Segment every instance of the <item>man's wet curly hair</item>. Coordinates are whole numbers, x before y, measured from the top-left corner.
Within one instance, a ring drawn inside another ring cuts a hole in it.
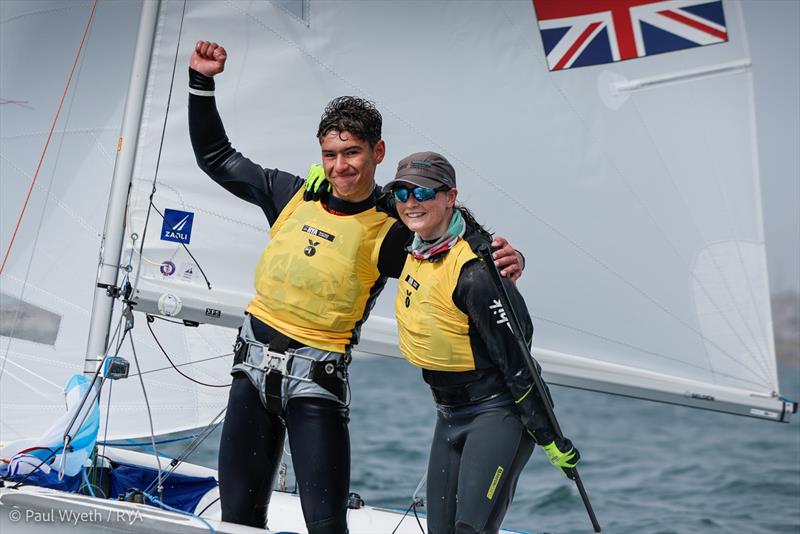
[[[347,132],[367,142],[373,147],[381,139],[382,117],[372,101],[352,96],[340,96],[328,103],[321,118],[316,138],[320,140],[331,131],[336,131],[340,133]]]

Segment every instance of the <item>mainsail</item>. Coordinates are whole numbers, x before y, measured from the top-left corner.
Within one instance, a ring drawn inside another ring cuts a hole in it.
[[[217,101],[233,145],[257,162],[302,174],[317,157],[315,125],[324,103],[337,94],[359,94],[375,100],[384,115],[388,157],[378,174],[390,180],[394,161],[415,150],[436,149],[455,161],[461,195],[482,222],[510,239],[529,259],[520,285],[536,323],[535,351],[550,382],[777,420],[787,417],[785,404],[779,400],[766,270],[749,54],[738,4],[724,4],[728,41],[721,44],[612,64],[549,73],[531,2],[408,3],[397,2],[198,3],[165,5],[150,80],[149,116],[131,202],[132,226],[139,231],[147,208],[156,161],[159,167],[154,205],[192,214],[191,259],[183,247],[159,238],[145,244],[140,305],[156,311],[159,301],[181,304],[180,318],[235,327],[251,290],[251,274],[268,230],[260,210],[225,195],[196,168],[186,132],[185,60],[199,37],[224,43],[231,56],[225,72],[217,78]],[[390,285],[364,329],[360,350],[397,355]],[[163,219],[150,219],[149,236],[165,230]],[[196,267],[203,268],[213,289],[209,290]],[[174,50],[178,48],[178,67],[173,77]],[[174,80],[170,106],[165,103]]]
[[[330,2],[299,0],[274,2],[204,1],[162,3],[156,32],[128,209],[122,265],[131,264],[130,280],[138,278],[135,309],[200,327],[156,321],[153,326],[160,343],[182,370],[205,383],[225,384],[233,332],[251,295],[253,267],[268,238],[264,214],[224,192],[197,168],[187,134],[187,61],[196,40],[205,38],[225,44],[231,58],[217,81],[217,102],[233,145],[256,162],[302,175],[320,156],[315,130],[323,106],[334,96],[351,93],[373,99],[383,114],[388,156],[377,172],[382,182],[392,178],[395,161],[416,150],[435,149],[455,164],[461,198],[485,225],[502,234],[527,256],[527,269],[519,284],[535,322],[534,352],[552,383],[783,421],[790,406],[779,398],[767,280],[749,51],[738,3],[724,3],[727,42],[627,61],[550,72],[532,2]],[[72,171],[54,176],[49,196],[38,194],[39,207],[2,276],[3,292],[62,317],[56,345],[37,344],[2,332],[3,441],[31,433],[25,414],[39,405],[55,410],[60,367],[81,368],[101,223],[116,133],[110,125],[96,165],[77,159]],[[147,384],[157,433],[203,425],[223,407],[226,389],[200,386],[177,376],[146,329],[144,315],[135,313],[134,339]],[[8,246],[10,207],[20,204],[22,192],[6,176],[29,174],[9,143],[29,144],[23,120],[3,107],[3,245]],[[138,382],[128,379],[111,387],[111,436],[149,434]],[[363,330],[361,351],[397,356],[391,282]],[[101,27],[131,46],[134,31],[119,35],[136,6],[101,2],[85,60],[86,70],[105,58],[88,55],[112,45],[114,39],[100,40]],[[119,95],[127,75],[109,76],[102,92]],[[24,13],[20,5],[3,3],[3,22]],[[10,78],[3,72],[0,96],[12,98]],[[92,106],[111,106],[92,91]],[[79,151],[63,147],[59,159]],[[75,6],[62,12],[85,17]],[[133,362],[129,344],[121,352]]]

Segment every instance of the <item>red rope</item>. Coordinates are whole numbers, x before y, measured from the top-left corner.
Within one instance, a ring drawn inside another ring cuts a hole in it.
[[[45,155],[63,105],[65,99],[87,35],[91,24],[98,0],[94,0],[86,26],[77,52],[59,105],[36,169],[29,188],[20,214],[0,268],[0,274],[2,273],[5,266],[25,212],[34,187]]]

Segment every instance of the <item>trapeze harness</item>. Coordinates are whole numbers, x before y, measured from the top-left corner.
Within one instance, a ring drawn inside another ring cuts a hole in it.
[[[258,392],[262,404],[271,414],[282,415],[289,398],[296,396],[316,397],[334,400],[342,404],[347,404],[347,368],[351,360],[349,352],[344,354],[316,349],[302,345],[275,330],[270,328],[272,336],[268,345],[260,342],[254,336],[251,316],[247,314],[234,348],[234,363],[231,373],[243,372]]]

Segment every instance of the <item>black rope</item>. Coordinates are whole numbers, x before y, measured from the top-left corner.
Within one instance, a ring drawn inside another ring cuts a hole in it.
[[[185,324],[182,320],[178,320],[168,319],[164,317],[151,315],[148,315],[148,318],[156,319],[164,321],[169,323],[183,325],[185,326]]]
[[[417,513],[417,501],[413,501],[415,502],[412,504],[413,508],[413,512],[416,520],[422,533],[422,534],[426,534],[419,517]]]
[[[153,338],[161,351],[167,359],[175,371],[185,378],[193,382],[203,386],[221,388],[230,387],[231,384],[211,384],[199,381],[183,373],[175,364],[163,347],[158,339],[151,326],[154,319],[150,314],[147,314],[147,326]]]
[[[422,534],[426,534],[426,532],[422,525],[416,509],[417,503],[416,498],[411,504],[402,517],[394,529],[391,534],[395,534],[402,523],[408,515],[412,510],[422,533]]]
[[[220,497],[218,497],[212,501],[206,506],[203,508],[204,509],[195,515],[199,516],[203,516],[201,515],[208,510],[211,506],[220,500]]]

